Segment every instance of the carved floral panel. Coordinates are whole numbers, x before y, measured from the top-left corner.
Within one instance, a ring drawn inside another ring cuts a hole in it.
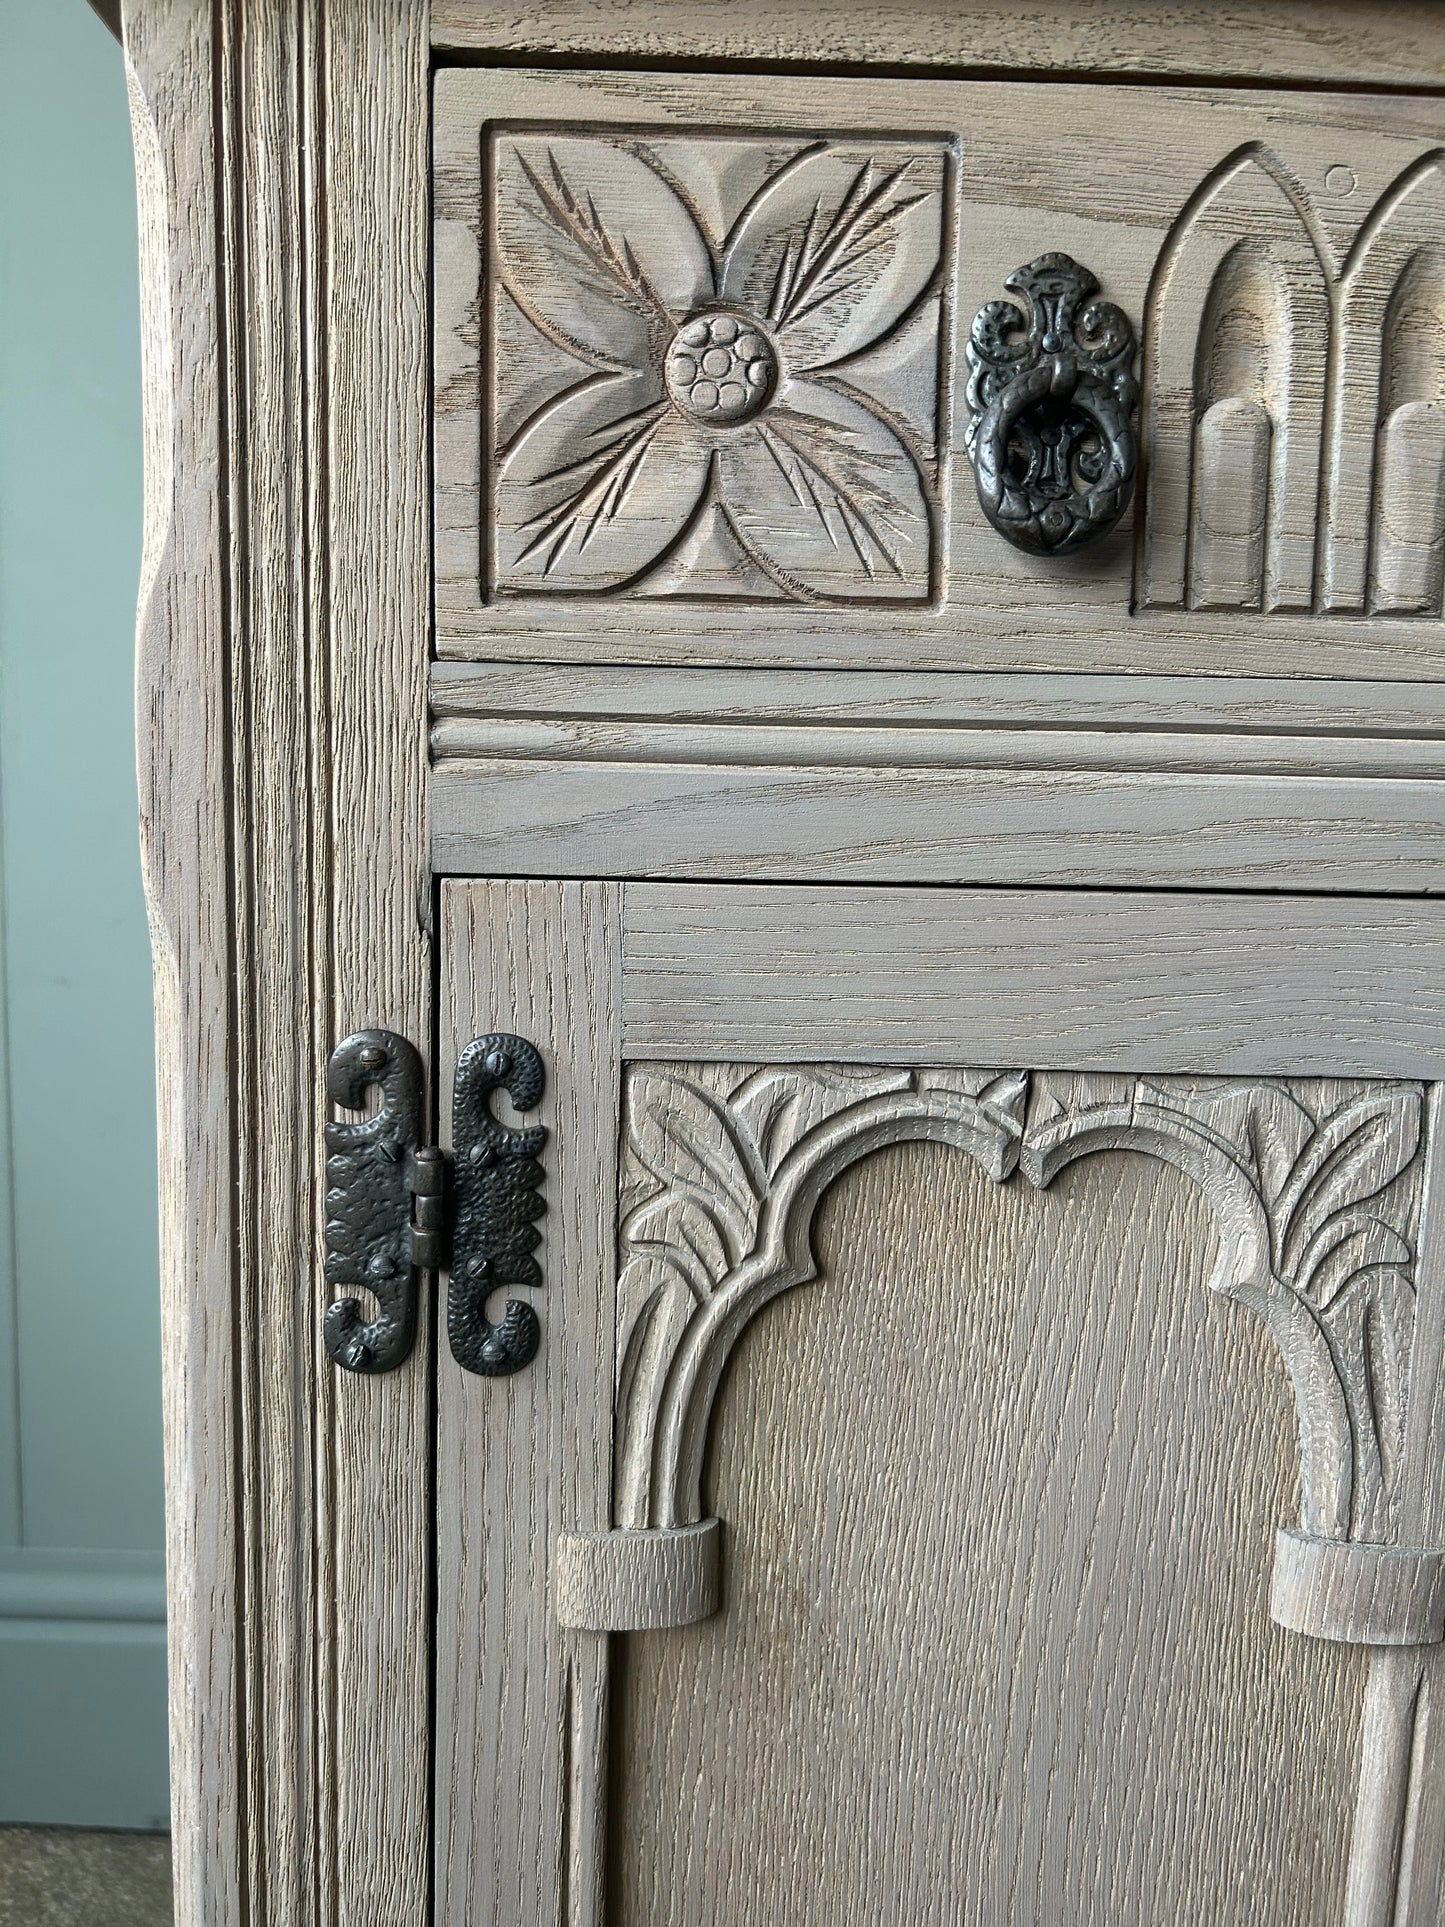
[[[488,595],[591,594],[926,604],[939,589],[951,266],[952,149],[943,140],[690,133],[623,129],[578,133],[561,129],[493,130],[487,135],[491,239],[486,305],[486,470],[492,497],[483,524]]]

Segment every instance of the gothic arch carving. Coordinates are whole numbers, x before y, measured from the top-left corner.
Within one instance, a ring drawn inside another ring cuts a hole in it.
[[[1142,418],[1145,477],[1136,558],[1136,600],[1146,607],[1308,609],[1312,602],[1332,263],[1302,190],[1268,149],[1252,143],[1223,160],[1186,205],[1160,253],[1145,306]]]
[[[627,1072],[619,1296],[616,1525],[628,1529],[688,1527],[702,1520],[702,1471],[712,1404],[728,1356],[741,1331],[773,1297],[817,1276],[809,1242],[813,1215],[827,1187],[850,1164],[883,1145],[922,1137],[966,1151],[999,1183],[1018,1170],[1039,1189],[1077,1159],[1106,1150],[1127,1150],[1171,1163],[1200,1185],[1219,1223],[1220,1249],[1210,1288],[1255,1310],[1275,1335],[1296,1392],[1301,1446],[1301,1527],[1314,1537],[1388,1543],[1396,1528],[1395,1482],[1408,1404],[1423,1093],[1416,1083],[1295,1084],[1186,1078],[1073,1078],[979,1071],[874,1071],[856,1068],[639,1065]]]
[[[1445,194],[1445,155],[1437,150],[1420,158],[1382,195],[1352,247],[1341,276],[1329,464],[1325,480],[1321,606],[1334,611],[1437,615],[1441,612],[1442,552],[1445,548]]]
[[[751,1319],[777,1295],[816,1276],[810,1233],[816,1207],[836,1176],[873,1150],[909,1140],[944,1142],[973,1156],[996,1182],[1017,1167],[1027,1082],[1024,1074],[880,1071],[833,1067],[735,1069],[725,1066],[637,1066],[627,1075],[620,1276],[616,1519],[620,1527],[675,1527],[700,1520],[703,1459],[713,1400],[731,1347]]]

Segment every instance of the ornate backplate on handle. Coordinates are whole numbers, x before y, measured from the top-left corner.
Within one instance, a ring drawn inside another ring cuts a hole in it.
[[[1103,536],[1116,525],[1132,497],[1137,457],[1131,418],[1138,392],[1132,372],[1137,348],[1133,328],[1120,307],[1097,299],[1097,277],[1064,253],[1048,253],[1008,275],[1004,286],[1024,299],[1026,310],[1006,299],[987,303],[975,317],[967,351],[969,366],[967,447],[973,460],[980,503],[991,525],[1014,546],[1038,554],[1062,554]]]

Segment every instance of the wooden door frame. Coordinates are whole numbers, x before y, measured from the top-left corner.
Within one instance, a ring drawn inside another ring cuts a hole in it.
[[[428,10],[425,0],[127,0],[125,30],[139,187],[145,351],[146,517],[138,643],[138,713],[143,848],[156,960],[161,1137],[173,1804],[177,1920],[185,1926],[378,1921],[420,1927],[429,1912],[428,1337],[407,1370],[373,1379],[335,1372],[320,1349],[323,1069],[335,1039],[363,1023],[392,1026],[429,1051],[432,978],[426,819],[425,690],[429,632],[428,371]]]

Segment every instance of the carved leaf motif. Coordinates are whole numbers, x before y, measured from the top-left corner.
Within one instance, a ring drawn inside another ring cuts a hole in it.
[[[700,1517],[707,1408],[728,1347],[758,1305],[814,1275],[807,1234],[818,1185],[869,1148],[911,1136],[937,1137],[970,1151],[998,1181],[1020,1161],[1033,1184],[1044,1184],[1074,1156],[1133,1147],[1180,1164],[1213,1198],[1222,1234],[1214,1284],[1265,1317],[1282,1349],[1300,1406],[1303,1508],[1316,1529],[1387,1541],[1395,1528],[1409,1402],[1423,1105],[1421,1086],[1047,1074],[1030,1114],[1031,1079],[1024,1072],[648,1064],[628,1072],[621,1228],[617,1432],[617,1513],[632,1525]]]
[[[627,1144],[629,1167],[642,1178],[640,1197],[624,1199],[621,1235],[624,1253],[672,1272],[698,1303],[708,1298],[716,1284],[745,1258],[755,1242],[760,1212],[777,1172],[794,1146],[827,1117],[867,1096],[907,1087],[907,1073],[764,1069],[750,1074],[729,1090],[710,1066],[688,1072],[666,1071],[631,1080],[628,1089]]]
[[[618,1515],[631,1523],[692,1515],[701,1472],[693,1457],[702,1436],[694,1407],[704,1415],[728,1348],[752,1314],[774,1296],[815,1276],[809,1233],[816,1204],[838,1171],[875,1148],[911,1139],[927,1139],[967,1151],[998,1182],[1017,1164],[1028,1089],[1027,1075],[951,1068],[925,1072],[841,1066],[648,1065],[631,1068],[626,1077],[620,1239],[616,1468]],[[683,1457],[669,1465],[656,1461],[658,1425]]]
[[[519,164],[534,192],[538,217],[582,257],[573,269],[594,283],[599,274],[617,297],[635,308],[650,323],[669,328],[669,316],[664,300],[639,262],[629,240],[615,241],[591,194],[581,201],[570,185],[554,151],[547,150],[545,178],[519,153]]]
[[[1421,1093],[1416,1085],[1389,1085],[1367,1093],[1318,1119],[1279,1083],[1184,1083],[1140,1083],[1140,1100],[1181,1111],[1227,1147],[1253,1181],[1268,1211],[1275,1271],[1282,1280],[1324,1305],[1334,1298],[1357,1269],[1409,1262],[1409,1247],[1385,1218],[1358,1208],[1379,1197],[1414,1160],[1420,1139]]]
[[[1353,1531],[1367,1535],[1382,1531],[1404,1440],[1414,1322],[1413,1206],[1396,1185],[1415,1162],[1422,1137],[1422,1091],[1413,1083],[1376,1086],[1318,1116],[1281,1084],[1172,1080],[1139,1088],[1151,1106],[1178,1109],[1227,1147],[1251,1178],[1266,1208],[1274,1272],[1325,1334],[1348,1411],[1353,1465]]]
[[[1304,1288],[1321,1311],[1327,1311],[1343,1291],[1358,1279],[1393,1267],[1401,1268],[1408,1284],[1413,1255],[1407,1241],[1382,1218],[1339,1212],[1325,1222],[1300,1262]]]
[[[1329,1232],[1341,1214],[1378,1195],[1408,1166],[1419,1145],[1421,1092],[1415,1087],[1398,1086],[1357,1099],[1326,1118],[1306,1145],[1272,1208],[1278,1271],[1299,1289],[1308,1289],[1314,1272],[1330,1249]],[[1358,1238],[1364,1234],[1359,1228],[1349,1235]]]
[[[1264,1202],[1271,1205],[1279,1195],[1315,1129],[1315,1120],[1284,1086],[1273,1082],[1222,1080],[1171,1081],[1169,1086],[1141,1079],[1139,1100],[1182,1111],[1225,1146],[1251,1177]]]
[[[670,153],[689,147],[688,188],[644,139],[619,129],[614,135],[505,132],[494,137],[492,220],[499,259],[486,368],[494,386],[492,418],[510,429],[490,450],[492,586],[500,590],[668,595],[693,588],[738,595],[925,600],[933,589],[932,543],[940,480],[937,435],[947,144],[888,139],[877,154],[823,139],[780,154],[774,141],[669,132]],[[909,386],[898,390],[870,353],[914,323],[932,335],[933,355],[919,353]],[[575,372],[559,381],[553,352],[540,363],[515,327],[499,353],[497,302],[503,298]],[[720,228],[700,210],[716,203]]]
[[[969,1085],[970,1093],[982,1104],[1022,1130],[1030,1088],[1030,1074],[1026,1071],[1013,1071],[991,1078],[987,1083],[975,1088]],[[924,1074],[920,1081],[927,1087],[932,1087],[932,1078],[941,1074]]]

